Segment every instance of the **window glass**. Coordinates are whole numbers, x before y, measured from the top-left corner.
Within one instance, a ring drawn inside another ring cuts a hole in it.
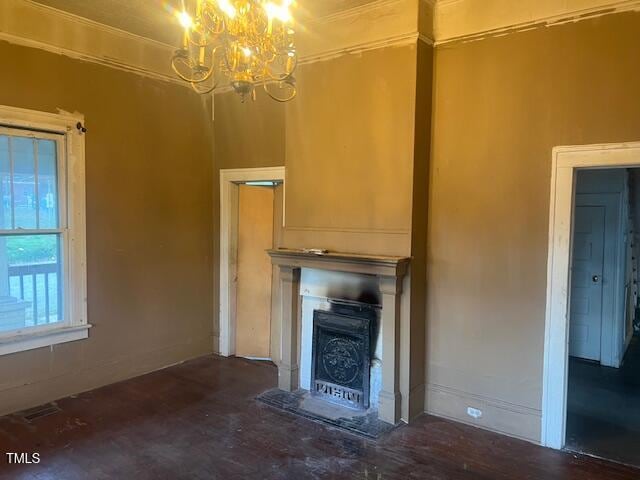
[[[38,140],[38,166],[37,173],[39,220],[39,228],[50,229],[58,228],[58,188],[56,143],[52,140]]]
[[[38,142],[34,139],[22,137],[12,137],[10,143],[11,151],[13,159],[13,203],[15,223],[15,228],[33,229],[37,228],[36,207],[35,168],[35,146]]]
[[[0,236],[0,332],[60,322],[63,318],[62,300],[63,296],[61,252],[59,234],[49,234],[45,235],[20,235]]]
[[[0,241],[0,333],[64,321],[63,296],[62,232],[59,228],[58,170],[57,143],[56,139],[6,134],[1,134],[0,139],[0,196],[2,203],[0,210]]]
[[[7,229],[12,229],[12,206],[11,183],[11,172],[9,156],[9,138],[6,136],[0,135],[0,197],[2,204],[0,210],[0,228]]]

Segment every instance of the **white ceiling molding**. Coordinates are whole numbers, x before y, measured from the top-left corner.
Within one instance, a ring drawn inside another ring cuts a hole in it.
[[[301,64],[322,61],[343,55],[357,53],[373,49],[410,44],[419,40],[429,44],[433,43],[431,35],[431,21],[421,21],[419,19],[433,17],[433,0],[375,0],[368,3],[318,18],[300,17],[297,23],[296,41]]]
[[[100,64],[153,78],[178,84],[186,85],[175,77],[170,66],[170,60],[174,47],[65,12],[27,0],[1,0],[0,5],[0,39],[11,43],[40,49],[82,60]]]
[[[15,44],[36,48],[90,62],[189,87],[186,83],[178,79],[171,70],[170,61],[175,47],[48,6],[29,0],[0,0],[0,39]],[[301,64],[323,61],[349,54],[355,54],[381,48],[414,44],[418,41],[433,45],[432,24],[435,0],[375,0],[322,17],[305,16],[302,11],[297,23],[297,43]]]
[[[472,41],[494,36],[503,35],[542,26],[550,26],[570,22],[575,22],[590,18],[619,12],[640,10],[640,0],[565,0],[561,1],[519,0],[515,2],[511,0],[485,0],[481,2],[473,0],[435,0],[434,29],[435,44],[440,45],[457,41]]]
[[[314,17],[301,11],[297,24],[297,41],[301,64],[311,63],[380,48],[406,45],[420,41],[430,45],[439,45],[457,41],[471,41],[547,25],[555,25],[623,11],[640,10],[640,0],[552,0],[542,2],[538,0],[486,0],[479,2],[472,0],[374,0],[321,17]],[[185,86],[173,73],[170,66],[170,59],[175,47],[28,0],[0,0],[0,40],[44,50]]]
[[[378,41],[371,41],[361,44],[357,44],[344,47],[339,47],[334,50],[325,51],[314,55],[307,55],[300,58],[298,63],[301,65],[330,60],[345,55],[356,55],[364,52],[382,48],[404,46],[414,44],[419,40],[429,44],[433,43],[431,40],[420,35],[416,32],[398,35],[397,37],[384,38]]]

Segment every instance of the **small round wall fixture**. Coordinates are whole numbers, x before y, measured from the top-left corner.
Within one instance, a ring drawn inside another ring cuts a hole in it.
[[[256,88],[261,87],[272,99],[284,103],[294,98],[297,92],[294,74],[297,64],[297,54],[294,41],[293,18],[291,12],[294,0],[193,0],[185,9],[176,13],[177,19],[184,29],[182,44],[175,52],[171,62],[174,72],[183,80],[190,83],[196,92],[206,94],[222,89],[229,88],[239,94],[243,101],[247,98],[256,99]]]

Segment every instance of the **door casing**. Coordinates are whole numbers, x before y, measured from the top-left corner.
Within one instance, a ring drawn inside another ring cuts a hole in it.
[[[552,170],[551,175],[547,277],[543,371],[543,382],[541,428],[541,443],[546,446],[559,449],[564,447],[566,433],[567,388],[568,380],[568,341],[569,327],[568,304],[570,288],[570,266],[572,238],[572,216],[574,201],[576,170],[584,168],[631,168],[640,166],[640,142],[628,143],[605,144],[555,147],[552,152]]]
[[[220,253],[219,270],[220,274],[219,293],[219,329],[217,329],[214,321],[214,332],[218,330],[218,339],[214,339],[215,349],[221,356],[231,356],[235,354],[236,337],[235,333],[236,317],[235,307],[236,303],[236,294],[235,283],[237,263],[238,223],[238,184],[253,181],[279,181],[283,183],[285,190],[285,167],[268,167],[266,168],[231,169],[220,169]]]

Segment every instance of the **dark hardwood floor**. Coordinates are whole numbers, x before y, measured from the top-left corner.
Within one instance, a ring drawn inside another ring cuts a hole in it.
[[[502,479],[551,480],[555,479],[606,480],[640,479],[640,471],[600,460],[542,448],[514,439],[425,415],[410,426],[403,426],[377,442],[364,439],[272,409],[255,401],[255,395],[276,385],[276,368],[269,364],[210,356],[56,402],[58,411],[28,420],[22,414],[0,418],[0,478],[73,479],[319,479]],[[4,452],[39,452],[41,463],[29,465],[8,465]]]
[[[634,337],[629,347],[622,366],[618,368],[604,367],[597,363],[571,357],[569,368],[567,434],[567,447],[574,451],[587,453],[640,467],[640,337]]]

